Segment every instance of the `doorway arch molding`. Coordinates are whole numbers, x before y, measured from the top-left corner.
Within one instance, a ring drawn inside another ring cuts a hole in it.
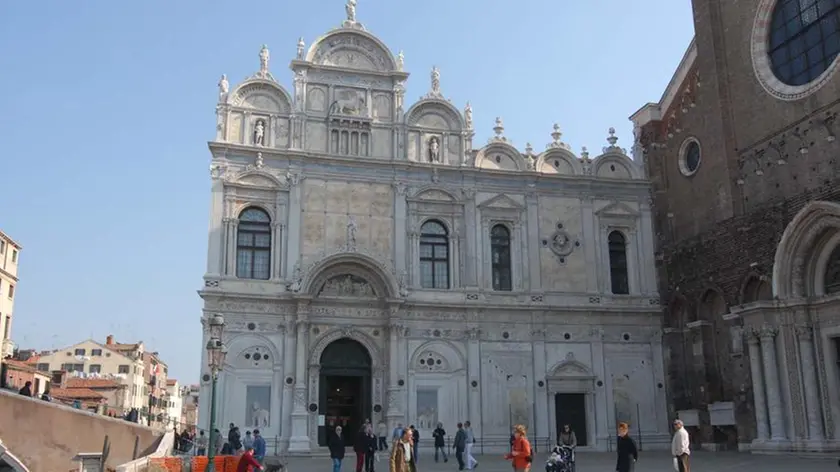
[[[309,353],[309,394],[310,402],[318,401],[320,395],[321,357],[325,349],[332,343],[340,339],[348,339],[358,342],[367,350],[371,360],[371,373],[372,405],[382,405],[384,381],[384,374],[382,352],[374,339],[367,334],[351,326],[344,326],[328,330],[315,341]],[[309,435],[312,448],[318,448],[318,418],[320,406],[315,412],[310,411],[309,428]],[[375,424],[383,418],[381,413],[373,415],[371,419]],[[384,412],[384,405],[381,410]]]

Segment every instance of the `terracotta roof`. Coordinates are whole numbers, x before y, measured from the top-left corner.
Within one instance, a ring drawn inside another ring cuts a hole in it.
[[[112,379],[96,378],[69,378],[66,382],[66,389],[86,389],[109,388],[119,388],[123,386],[120,383]]]
[[[11,359],[2,360],[10,369],[20,371],[32,373],[39,373],[43,375],[47,376],[50,374],[43,372],[39,372],[31,365],[25,362]]]
[[[139,345],[136,343],[115,343],[110,345],[106,345],[106,347],[108,347],[112,349],[120,351],[129,350],[133,350],[137,349]]]
[[[77,399],[82,400],[100,400],[105,398],[104,396],[94,391],[87,388],[73,388],[69,389],[59,388],[50,388],[49,395],[58,399],[66,399],[73,400]]]

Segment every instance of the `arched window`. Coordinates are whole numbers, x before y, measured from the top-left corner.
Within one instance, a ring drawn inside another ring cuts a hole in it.
[[[445,289],[449,288],[449,256],[448,233],[445,227],[438,221],[430,220],[422,225],[421,230],[419,247],[420,259],[420,275],[422,288]]]
[[[500,224],[493,227],[490,234],[491,240],[491,257],[493,289],[499,291],[512,291],[511,262],[511,243],[509,230],[503,225]]]
[[[832,252],[827,263],[824,278],[824,294],[828,295],[840,293],[840,246],[837,246]]]
[[[613,294],[629,294],[629,284],[626,243],[626,239],[622,233],[618,231],[612,231],[608,237],[608,246],[610,269],[611,288]]]
[[[237,262],[236,273],[238,278],[266,280],[270,279],[271,257],[271,221],[269,215],[263,210],[256,208],[248,208],[240,214],[239,219],[237,241]]]
[[[774,74],[784,85],[799,86],[807,84],[816,79],[827,70],[840,52],[840,3],[835,0],[778,0],[772,18],[770,29],[768,51]]]

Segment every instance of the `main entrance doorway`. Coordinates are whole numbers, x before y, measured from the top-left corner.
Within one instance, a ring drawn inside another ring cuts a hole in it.
[[[346,446],[352,446],[356,440],[357,434],[366,419],[371,418],[371,389],[372,363],[370,355],[365,347],[358,342],[347,338],[342,338],[328,345],[323,352],[320,360],[319,405],[319,414],[324,417],[323,426],[319,420],[318,436],[319,446],[326,446],[328,435],[333,432],[336,426],[341,426],[343,430],[342,435]]]
[[[588,437],[586,419],[586,407],[585,394],[579,393],[557,393],[555,397],[556,427],[558,438],[563,429],[564,425],[569,424],[575,433],[578,446],[586,446]]]

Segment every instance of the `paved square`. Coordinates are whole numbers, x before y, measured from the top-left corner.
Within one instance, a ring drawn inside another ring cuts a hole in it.
[[[772,456],[752,455],[745,453],[725,452],[721,453],[695,452],[692,459],[692,470],[696,472],[791,472],[795,471],[812,472],[838,472],[837,459],[817,459],[782,456]],[[577,456],[577,472],[611,472],[615,470],[615,453],[591,453],[579,452]],[[673,472],[672,460],[666,452],[646,452],[642,451],[636,466],[636,472]],[[320,470],[327,471],[331,470],[330,458],[307,459],[301,458],[290,458],[288,462],[289,472],[311,472]],[[435,463],[431,453],[421,453],[417,472],[457,472],[457,463],[451,457],[449,463]],[[511,472],[510,464],[497,455],[476,456],[480,463],[477,472]],[[342,472],[354,472],[355,456],[349,450],[342,466]],[[532,472],[543,472],[545,460],[544,455],[537,455]],[[376,472],[388,472],[388,463],[384,459],[376,463]]]

